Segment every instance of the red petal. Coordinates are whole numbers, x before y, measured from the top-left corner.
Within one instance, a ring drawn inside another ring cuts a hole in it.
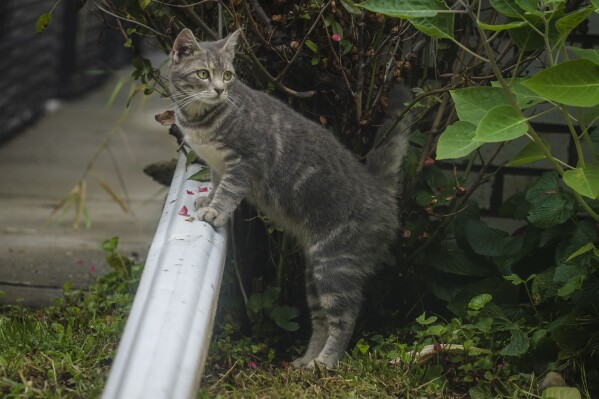
[[[191,216],[188,213],[188,208],[184,205],[181,209],[179,213],[178,214],[182,216]]]
[[[208,190],[208,188],[206,187],[199,187],[199,192],[207,192]]]
[[[190,195],[193,195],[194,193],[192,191],[188,190],[186,190],[186,193]]]

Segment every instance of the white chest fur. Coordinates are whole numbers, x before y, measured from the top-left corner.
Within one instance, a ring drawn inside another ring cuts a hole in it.
[[[226,167],[224,159],[227,153],[226,150],[219,149],[215,142],[206,142],[197,138],[202,137],[196,133],[198,132],[187,132],[185,134],[185,140],[198,155],[202,160],[206,162],[211,169],[219,175],[222,176]]]

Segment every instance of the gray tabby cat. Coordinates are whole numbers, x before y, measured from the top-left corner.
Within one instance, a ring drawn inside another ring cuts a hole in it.
[[[210,196],[200,198],[195,202],[198,218],[216,227],[224,225],[243,198],[254,204],[268,219],[294,236],[303,250],[306,264],[306,288],[313,328],[312,335],[305,355],[292,362],[296,366],[314,367],[314,361],[331,368],[341,359],[351,336],[362,301],[362,289],[365,282],[386,255],[388,245],[395,237],[398,224],[397,188],[401,164],[407,149],[406,134],[396,134],[371,154],[365,166],[328,131],[318,124],[302,116],[267,94],[249,88],[236,78],[233,66],[238,31],[219,41],[198,43],[189,29],[184,29],[175,40],[170,57],[170,91],[175,104],[176,120],[188,144],[212,168],[214,188]],[[394,122],[390,118],[380,130],[390,129]]]

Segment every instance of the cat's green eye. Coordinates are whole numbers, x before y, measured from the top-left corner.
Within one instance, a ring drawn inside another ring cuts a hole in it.
[[[230,71],[225,71],[223,74],[223,79],[226,81],[228,81],[232,79],[233,75],[234,74]]]
[[[209,76],[209,71],[204,69],[197,71],[197,76],[201,79],[207,79]]]

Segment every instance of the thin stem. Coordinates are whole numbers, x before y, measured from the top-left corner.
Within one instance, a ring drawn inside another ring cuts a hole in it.
[[[281,81],[287,73],[292,65],[294,64],[298,57],[305,43],[309,36],[316,27],[320,18],[321,18],[324,12],[331,2],[333,0],[329,0],[321,9],[318,15],[315,19],[314,22],[308,31],[304,36],[291,60],[288,63],[275,79],[277,82],[281,82]]]

